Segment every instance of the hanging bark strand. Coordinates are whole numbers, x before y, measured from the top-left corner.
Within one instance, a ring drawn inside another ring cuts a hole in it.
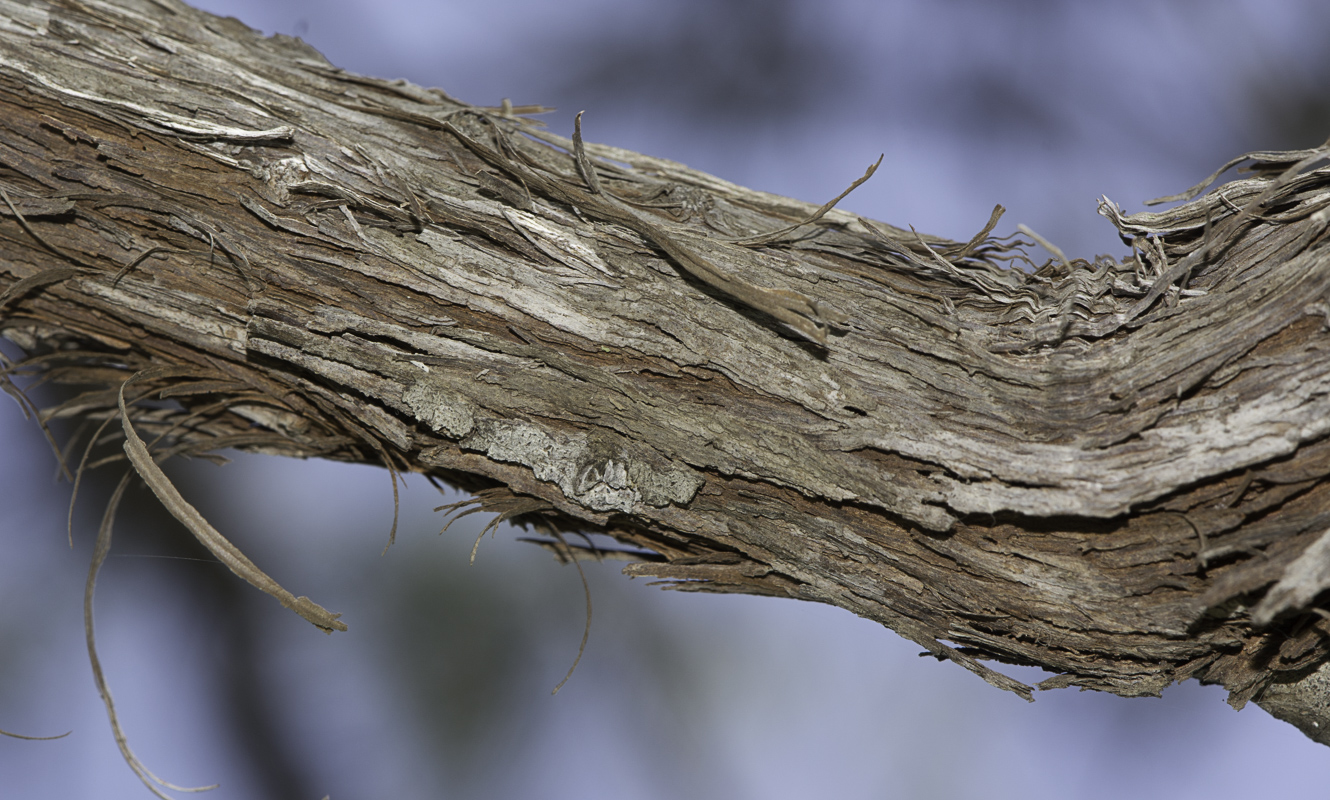
[[[1164,212],[1124,215],[1105,198],[1100,211],[1122,232],[1126,257],[1050,261],[1031,273],[1013,268],[1027,243],[990,237],[1001,209],[972,242],[953,242],[750,190],[645,155],[561,138],[504,108],[469,108],[440,91],[346,74],[295,38],[269,37],[169,1],[0,3],[0,329],[32,357],[22,368],[83,389],[47,418],[110,419],[122,381],[152,366],[181,368],[135,389],[167,390],[173,402],[129,408],[136,429],[159,453],[224,447],[379,464],[434,474],[552,531],[601,530],[641,554],[625,571],[683,590],[777,595],[833,604],[876,621],[1027,698],[1031,690],[977,660],[1039,665],[1057,674],[1039,687],[1077,686],[1144,696],[1190,676],[1225,685],[1234,704],[1324,683],[1302,678],[1325,660],[1330,623],[1319,607],[1330,518],[1330,311],[1325,244],[1330,171],[1315,168],[1324,151],[1250,154],[1251,174]]]

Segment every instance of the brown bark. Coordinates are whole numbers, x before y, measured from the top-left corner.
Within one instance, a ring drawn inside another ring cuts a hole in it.
[[[603,531],[624,545],[628,574],[659,577],[672,589],[777,595],[829,603],[877,621],[996,685],[1030,697],[1031,688],[987,668],[979,659],[1041,666],[1058,674],[1043,683],[1147,696],[1188,677],[1223,684],[1238,707],[1270,688],[1270,709],[1323,741],[1328,620],[1317,602],[1329,582],[1330,352],[1326,234],[1330,171],[1312,168],[1326,151],[1248,154],[1254,174],[1159,214],[1122,215],[1108,201],[1100,209],[1123,233],[1123,259],[1054,259],[1032,272],[1011,268],[1029,242],[981,235],[957,243],[742,188],[663,160],[552,135],[511,108],[471,108],[436,90],[349,75],[291,37],[268,37],[170,1],[0,3],[0,331],[32,356],[25,367],[83,390],[47,417],[118,421],[121,385],[136,431],[159,455],[228,447],[380,464],[430,474],[475,491],[482,507],[537,528],[560,555],[583,557],[559,531]],[[282,600],[324,627],[336,626],[289,594]]]

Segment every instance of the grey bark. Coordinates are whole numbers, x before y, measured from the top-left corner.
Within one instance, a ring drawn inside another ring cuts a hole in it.
[[[1238,708],[1253,698],[1321,742],[1330,723],[1325,679],[1330,492],[1330,275],[1326,248],[1330,171],[1315,168],[1325,150],[1245,155],[1253,174],[1158,213],[1124,215],[1106,200],[1100,210],[1123,233],[1123,258],[1059,259],[1022,271],[1028,239],[992,237],[999,215],[969,243],[945,240],[736,186],[664,160],[550,134],[513,107],[471,108],[440,91],[344,73],[297,39],[260,34],[169,0],[0,4],[0,331],[31,357],[15,367],[82,390],[43,416],[117,424],[122,386],[133,429],[161,457],[229,448],[372,463],[435,476],[475,492],[479,506],[536,529],[562,558],[604,556],[572,546],[560,532],[583,530],[612,535],[632,575],[659,577],[670,589],[786,596],[835,605],[877,621],[998,686],[1030,698],[1032,688],[990,669],[983,660],[1040,666],[1057,674],[1037,687],[1080,686],[1135,697],[1190,678],[1224,685]]]

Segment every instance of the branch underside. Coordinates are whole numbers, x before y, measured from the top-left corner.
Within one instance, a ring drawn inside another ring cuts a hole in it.
[[[134,384],[164,402],[128,408],[135,427],[157,454],[230,448],[380,464],[430,474],[483,495],[482,505],[555,531],[603,531],[641,555],[625,570],[681,590],[770,594],[833,604],[876,621],[1026,697],[1030,689],[983,666],[977,658],[1040,666],[1057,674],[1040,687],[1077,686],[1143,696],[1189,676],[1223,684],[1239,707],[1274,681],[1309,671],[1327,658],[1322,535],[1330,528],[1330,347],[1326,235],[1330,171],[1315,168],[1324,151],[1248,154],[1252,174],[1159,213],[1124,215],[1106,198],[1100,210],[1120,230],[1129,256],[1053,261],[1023,272],[1025,239],[991,237],[998,213],[973,241],[952,242],[738,187],[667,161],[555,136],[509,110],[466,107],[439,91],[343,73],[301,43],[162,1],[58,6],[0,2],[0,143],[0,330],[32,356],[16,368],[79,389],[42,419],[111,420],[123,381],[147,368],[178,368]]]

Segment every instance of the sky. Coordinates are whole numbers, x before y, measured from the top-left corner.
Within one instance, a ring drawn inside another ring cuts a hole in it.
[[[259,565],[295,592],[343,614],[350,631],[327,637],[204,558],[144,490],[130,492],[97,593],[98,644],[132,748],[163,779],[193,785],[220,782],[209,798],[883,798],[1056,798],[1316,796],[1330,767],[1330,752],[1254,706],[1233,712],[1220,689],[1184,683],[1146,700],[1059,689],[1029,704],[843,610],[792,601],[668,593],[621,576],[613,564],[587,565],[594,615],[588,647],[568,685],[550,696],[576,655],[586,616],[579,577],[505,527],[481,543],[474,566],[466,558],[486,516],[470,516],[441,536],[436,506],[453,501],[416,477],[404,492],[397,543],[381,556],[392,514],[392,487],[383,469],[239,455],[232,464],[183,463],[170,472],[182,492]],[[1135,212],[1147,198],[1180,192],[1244,150],[1308,147],[1330,136],[1330,5],[1318,0],[1119,2],[620,0],[446,2],[327,0],[209,0],[199,5],[267,32],[302,36],[337,65],[366,75],[407,79],[480,105],[539,103],[559,108],[542,119],[565,135],[582,109],[586,138],[673,159],[741,184],[818,203],[836,195],[882,153],[884,168],[840,205],[856,213],[933,234],[968,240],[998,202],[1009,208],[1002,233],[1023,222],[1074,257],[1126,250],[1095,209],[1100,194]],[[32,735],[73,732],[55,743],[0,739],[0,796],[22,798],[139,798],[149,796],[121,761],[90,675],[82,633],[82,589],[101,505],[118,474],[93,479],[76,507],[74,549],[64,540],[69,485],[54,483],[55,462],[37,430],[12,404],[0,406],[0,484],[6,487],[0,534],[0,728]],[[1034,670],[1003,668],[1026,682],[1040,679]]]

